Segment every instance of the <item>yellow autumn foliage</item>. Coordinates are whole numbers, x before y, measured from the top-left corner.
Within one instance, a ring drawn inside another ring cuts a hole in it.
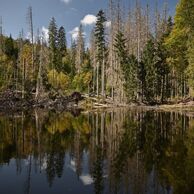
[[[62,72],[58,73],[54,68],[52,71],[51,69],[48,73],[48,80],[52,87],[56,89],[61,90],[64,92],[68,90],[70,83],[71,79],[70,81],[70,77]]]

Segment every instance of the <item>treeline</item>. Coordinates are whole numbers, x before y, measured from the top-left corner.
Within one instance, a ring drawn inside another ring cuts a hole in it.
[[[164,2],[164,8],[160,12],[156,4],[155,12],[151,11],[150,5],[144,7],[136,0],[134,8],[127,10],[127,15],[120,1],[109,0],[109,8],[108,21],[112,22],[107,35],[102,29],[100,37],[98,27],[100,21],[104,21],[103,16],[98,15],[98,19],[93,34],[93,40],[91,48],[92,66],[94,71],[93,84],[97,94],[99,89],[102,88],[102,96],[108,95],[118,103],[129,102],[141,102],[150,104],[161,103],[178,100],[193,96],[193,46],[194,35],[193,37],[194,1],[190,1],[180,0],[177,6],[174,21],[168,14],[168,5]]]
[[[35,36],[33,25],[32,8],[30,7],[28,11],[29,37],[25,39],[23,30],[21,31],[18,39],[14,40],[11,35],[8,37],[4,36],[1,30],[0,41],[0,88],[1,92],[9,90],[13,91],[19,94],[21,94],[22,98],[30,98],[32,97],[37,99],[47,94],[52,97],[58,95],[66,95],[72,92],[72,91],[87,92],[92,78],[90,63],[89,50],[85,50],[82,26],[80,26],[77,40],[72,40],[71,47],[67,49],[67,44],[65,28],[62,26],[58,28],[54,16],[51,20],[49,24],[48,40],[46,39],[47,35],[43,32],[37,31]]]
[[[108,96],[116,104],[133,102],[137,102],[149,104],[162,103],[178,100],[193,96],[194,79],[193,75],[194,57],[194,27],[193,23],[194,15],[194,0],[180,0],[177,6],[174,19],[168,15],[168,5],[164,2],[164,8],[160,11],[156,4],[154,12],[149,4],[144,7],[136,0],[134,5],[128,9],[124,9],[121,1],[115,0],[109,0],[109,10],[106,14],[103,10],[98,11],[96,23],[90,37],[90,48],[85,48],[85,42],[84,31],[82,25],[80,25],[77,38],[71,40],[71,46],[67,47],[66,35],[64,27],[58,28],[54,17],[51,20],[49,26],[49,38],[48,42],[44,39],[45,35],[38,32],[35,39],[33,25],[32,8],[29,8],[28,13],[30,40],[25,40],[21,32],[18,39],[14,40],[10,37],[4,37],[1,32],[0,66],[1,70],[0,86],[2,91],[8,88],[21,92],[23,97],[34,93],[36,98],[47,91],[64,94],[75,90],[83,93],[87,93],[95,95],[100,99],[105,100]]]

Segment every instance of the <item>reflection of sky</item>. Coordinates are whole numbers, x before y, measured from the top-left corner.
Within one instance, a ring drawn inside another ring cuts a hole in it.
[[[30,180],[30,194],[54,194],[52,193],[60,194],[79,194],[77,193],[92,194],[93,192],[93,181],[91,176],[87,172],[83,172],[79,179],[78,178],[75,171],[73,167],[70,168],[70,166],[74,165],[69,155],[67,153],[65,160],[64,166],[64,170],[63,174],[61,178],[55,178],[52,187],[49,187],[46,176],[46,158],[42,159],[41,172],[34,164],[39,162],[37,160],[36,163],[34,157],[32,157],[31,167],[32,167],[31,171]],[[30,160],[28,157],[27,159],[23,159],[19,160],[12,159],[9,164],[5,164],[1,166],[0,181],[0,194],[22,194],[26,188],[28,177],[29,179],[28,172],[29,172]],[[19,171],[20,166],[22,171]],[[17,165],[18,164],[18,171],[17,169]]]
[[[83,184],[86,185],[90,185],[94,182],[91,176],[92,175],[86,174],[88,175],[82,175],[79,177]]]
[[[92,177],[91,176],[88,171],[88,162],[87,157],[88,159],[88,155],[85,151],[83,155],[82,165],[83,169],[82,167],[82,174],[79,178],[83,184],[83,185],[87,186],[85,185],[90,185],[94,183],[92,182],[94,182]],[[70,161],[70,165],[68,165],[71,170],[76,173],[76,165],[75,161],[71,158]]]
[[[76,173],[76,166],[74,158],[67,152],[64,162],[64,167],[63,174],[61,178],[55,178],[52,187],[49,187],[46,176],[47,159],[45,155],[41,160],[42,162],[41,168],[40,172],[34,163],[38,164],[38,161],[35,162],[35,158],[31,155],[31,162],[32,168],[30,178],[30,193],[33,194],[44,194],[42,193],[51,194],[55,193],[60,194],[68,193],[66,194],[76,194],[81,193],[86,194],[90,194],[94,193],[94,182],[92,177],[89,171],[89,162],[88,164],[89,157],[89,153],[84,151],[82,159],[82,172],[79,178]],[[26,159],[14,159],[10,160],[9,164],[5,164],[1,166],[0,171],[0,194],[20,194],[24,193],[27,183],[29,177],[30,157]],[[149,194],[155,194],[156,189],[161,193],[166,193],[166,188],[161,187],[158,182],[156,175],[157,172],[153,169],[150,174],[147,175],[145,188]],[[109,193],[109,187],[108,189],[109,182],[108,175],[104,175],[104,193]],[[124,181],[121,185],[121,192],[125,194],[125,186]],[[129,191],[132,192],[133,185],[129,185]],[[169,194],[172,194],[173,190],[171,188]]]

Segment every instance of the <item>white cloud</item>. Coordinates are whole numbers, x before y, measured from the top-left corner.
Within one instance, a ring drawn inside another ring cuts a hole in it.
[[[95,24],[97,19],[95,15],[87,14],[89,15],[87,15],[81,20],[81,24],[86,25],[84,26],[89,25]]]
[[[60,0],[63,2],[66,4],[67,4],[71,2],[71,0]]]
[[[32,33],[28,32],[27,33],[25,36],[25,37],[27,40],[31,40],[31,34]]]
[[[75,27],[72,31],[69,32],[74,40],[77,39],[79,31],[79,27]]]
[[[81,20],[81,24],[86,25],[84,26],[88,25],[91,25],[96,23],[97,19],[98,18],[94,15],[89,14],[87,15]],[[110,28],[111,26],[111,21],[107,21],[104,23],[105,27]]]
[[[32,40],[31,33],[29,32],[27,32],[25,36],[25,38],[31,42],[32,44]],[[34,41],[36,38],[34,34],[33,39]]]
[[[43,38],[46,42],[48,42],[49,36],[49,30],[45,27],[43,26],[41,30]]]
[[[76,40],[78,36],[79,32],[79,27],[75,27],[72,31],[68,32],[71,34],[72,38],[72,39]],[[83,34],[84,38],[86,35],[86,34],[84,31]]]
[[[106,21],[105,23],[105,27],[110,28],[111,26],[111,21]]]

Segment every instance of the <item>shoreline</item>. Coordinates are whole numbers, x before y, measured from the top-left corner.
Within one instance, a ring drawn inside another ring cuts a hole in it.
[[[153,105],[149,105],[137,103],[125,104],[120,103],[116,104],[110,99],[108,98],[103,101],[99,98],[93,97],[89,97],[81,94],[77,92],[73,92],[71,95],[67,96],[55,95],[57,96],[51,96],[47,93],[40,97],[36,99],[32,96],[27,98],[21,98],[21,96],[16,93],[12,91],[7,91],[0,95],[0,112],[18,112],[31,110],[36,109],[40,109],[46,111],[56,111],[58,112],[76,110],[81,109],[85,111],[95,111],[111,109],[123,108],[136,109],[152,110],[173,111],[194,111],[194,101],[190,99],[191,100],[180,101],[176,103],[174,102],[163,104]]]

